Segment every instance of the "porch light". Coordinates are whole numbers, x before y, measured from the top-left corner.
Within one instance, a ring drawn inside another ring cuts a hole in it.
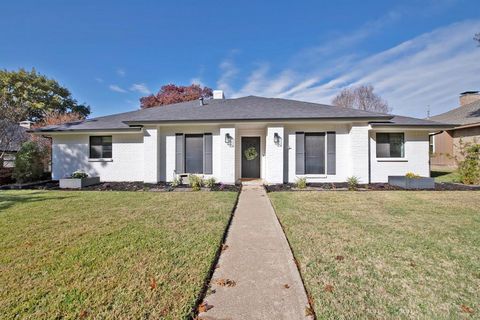
[[[281,138],[280,137],[278,133],[276,131],[274,134],[274,142],[276,145],[280,145]]]
[[[225,136],[225,143],[229,145],[233,144],[232,143],[233,137],[228,133],[226,133]]]

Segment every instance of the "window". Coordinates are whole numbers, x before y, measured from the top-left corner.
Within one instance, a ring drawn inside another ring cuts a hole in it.
[[[91,136],[90,139],[90,159],[112,158],[112,137],[110,136]]]
[[[203,134],[185,134],[185,173],[203,173]]]
[[[305,174],[325,174],[325,133],[305,133]]]
[[[404,158],[404,133],[377,133],[376,148],[376,156],[379,158]]]

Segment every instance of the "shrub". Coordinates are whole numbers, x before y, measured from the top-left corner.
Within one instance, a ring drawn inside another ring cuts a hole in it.
[[[347,178],[348,190],[354,191],[352,190],[357,190],[359,182],[359,180],[356,176],[352,176]]]
[[[413,179],[417,179],[421,177],[419,175],[412,172],[409,172],[404,175],[408,178]]]
[[[203,184],[203,180],[200,176],[196,175],[189,175],[189,183],[193,191],[197,191],[201,190],[201,188]]]
[[[480,144],[473,143],[462,145],[461,153],[464,159],[460,161],[458,166],[458,170],[460,181],[465,184],[480,184]]]
[[[307,186],[307,179],[304,177],[300,178],[299,177],[296,181],[296,188],[301,189],[305,189]]]
[[[14,179],[19,183],[36,181],[41,179],[44,174],[44,167],[43,160],[44,152],[35,142],[29,141],[24,143],[23,143],[19,151],[17,152],[15,160],[15,166],[13,174]]]
[[[71,176],[71,178],[78,179],[87,178],[88,176],[88,174],[80,170],[76,170],[78,171],[73,172]]]
[[[176,187],[177,187],[182,184],[182,178],[179,176],[177,176],[172,180],[171,185],[171,186],[175,188]]]
[[[213,177],[210,178],[205,181],[205,186],[211,189],[213,189],[215,187],[216,183],[216,179]]]

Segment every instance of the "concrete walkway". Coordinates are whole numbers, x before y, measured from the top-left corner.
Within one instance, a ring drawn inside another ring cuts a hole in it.
[[[227,238],[225,247],[221,255],[211,282],[211,289],[204,301],[208,311],[199,313],[199,318],[209,320],[232,319],[312,319],[306,316],[306,310],[309,304],[301,279],[285,236],[267,196],[263,186],[247,185],[243,187]]]

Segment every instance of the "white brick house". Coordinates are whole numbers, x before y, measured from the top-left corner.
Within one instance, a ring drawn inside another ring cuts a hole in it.
[[[429,176],[429,133],[439,131],[448,127],[436,122],[291,100],[256,97],[252,96],[235,99],[223,99],[223,95],[216,94],[220,99],[186,102],[91,119],[79,122],[41,128],[35,133],[52,136],[53,145],[52,174],[54,179],[60,179],[79,169],[100,177],[102,181],[142,181],[151,183],[172,181],[176,175],[193,173],[215,178],[222,183],[235,183],[244,178],[258,178],[269,184],[294,182],[300,177],[306,177],[309,182],[344,182],[349,176],[357,176],[362,183],[387,181],[389,175],[403,175],[410,171],[423,176]]]

